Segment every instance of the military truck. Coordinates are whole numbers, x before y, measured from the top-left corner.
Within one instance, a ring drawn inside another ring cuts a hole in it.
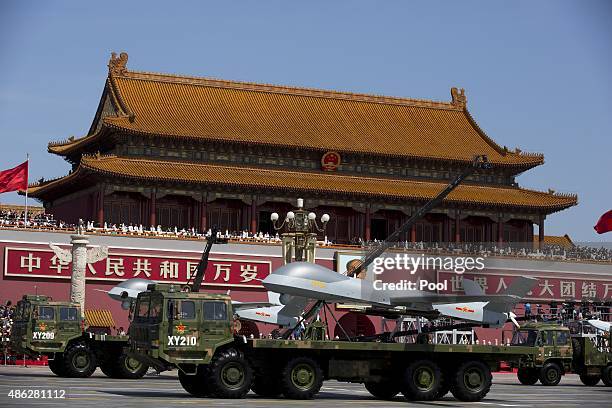
[[[173,285],[151,284],[147,291],[138,294],[134,317],[129,329],[130,355],[161,371],[176,368],[181,385],[190,394],[197,397],[242,398],[252,389],[258,395],[269,397],[282,395],[291,399],[310,399],[318,393],[324,380],[332,379],[348,382],[363,383],[371,394],[380,399],[391,399],[400,392],[410,400],[436,400],[450,392],[460,401],[479,401],[488,393],[492,382],[491,371],[499,368],[501,361],[516,361],[535,352],[534,347],[477,345],[417,344],[378,341],[362,338],[339,340],[325,340],[319,328],[305,332],[317,334],[303,340],[275,339],[249,339],[236,335],[231,298],[226,295],[183,291]]]
[[[581,381],[588,386],[594,386],[601,380],[607,386],[612,386],[612,353],[610,347],[612,340],[610,333],[602,334],[587,335],[580,333],[572,333],[569,328],[555,324],[538,322],[530,322],[515,331],[510,345],[523,347],[525,346],[534,347],[535,353],[523,356],[514,367],[518,368],[517,377],[522,384],[532,385],[539,381],[542,385],[551,386],[559,384],[562,376],[566,373],[573,372],[579,374]]]
[[[90,332],[84,324],[79,304],[75,303],[53,301],[50,297],[42,295],[24,295],[17,305],[10,340],[10,346],[13,351],[33,357],[48,356],[50,370],[58,376],[79,378],[91,376],[98,366],[106,376],[114,378],[141,378],[149,368],[136,359],[129,357],[124,349],[127,344],[127,336],[114,336]]]

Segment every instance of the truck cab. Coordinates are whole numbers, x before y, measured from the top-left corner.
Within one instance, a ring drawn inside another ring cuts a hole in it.
[[[571,370],[573,352],[570,332],[568,328],[554,324],[540,323],[528,323],[515,331],[512,338],[511,346],[527,346],[533,348],[533,352],[520,359],[518,365],[518,379],[523,384],[535,384],[538,380],[544,385],[557,385],[564,374]]]
[[[149,290],[138,295],[134,311],[134,316],[129,329],[129,342],[131,351],[149,364],[163,370],[177,367],[182,372],[193,374],[199,364],[209,364],[217,349],[234,341],[233,328],[233,314],[230,296],[219,294],[185,292],[175,285],[155,284],[149,286]]]
[[[62,352],[71,340],[80,336],[82,331],[81,325],[82,319],[79,305],[67,302],[54,302],[50,297],[42,295],[25,295],[17,304],[13,327],[11,334],[10,345],[12,349],[20,353],[31,355],[48,352]]]

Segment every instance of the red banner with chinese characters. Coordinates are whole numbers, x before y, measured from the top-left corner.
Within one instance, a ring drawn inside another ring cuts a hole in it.
[[[86,275],[86,280],[111,281],[121,281],[133,278],[141,278],[161,282],[184,284],[191,278],[199,262],[200,258],[196,256],[192,257],[175,253],[161,254],[157,253],[153,254],[124,253],[110,248],[108,258],[87,266]],[[203,282],[205,286],[253,287],[262,288],[261,281],[271,273],[272,266],[270,261],[262,257],[233,259],[230,255],[217,256],[213,254],[209,259]],[[5,276],[60,279],[70,279],[72,263],[62,262],[51,249],[31,248],[16,248],[6,247],[4,255],[4,272]]]
[[[559,301],[568,300],[591,300],[595,299],[604,300],[612,299],[612,283],[610,279],[594,278],[557,277],[535,276],[538,281],[525,299],[532,300],[555,300]],[[448,282],[447,289],[440,293],[463,293],[462,281],[464,276],[475,281],[484,289],[486,294],[502,294],[516,276],[492,273],[480,274],[469,274],[459,275],[452,272],[438,272],[438,282]]]

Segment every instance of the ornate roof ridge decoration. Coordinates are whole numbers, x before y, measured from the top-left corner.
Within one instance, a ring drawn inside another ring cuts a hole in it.
[[[79,138],[75,138],[75,136],[71,136],[67,138],[59,141],[52,141],[48,142],[48,147],[52,147],[70,144],[87,136],[84,136]]]
[[[134,122],[135,118],[135,114],[128,106],[118,90],[115,80],[115,76],[120,76],[124,75],[128,72],[127,68],[128,56],[127,52],[121,52],[118,57],[115,52],[112,52],[108,65],[109,70],[108,77],[108,82],[112,101],[115,106],[128,118],[130,122]]]
[[[229,166],[195,162],[154,160],[95,154],[84,156],[78,168],[64,179],[69,179],[84,171],[102,174],[106,176],[153,181],[167,181],[225,186],[242,186],[252,188],[267,188],[281,190],[325,191],[330,193],[366,196],[384,196],[404,199],[419,200],[430,198],[445,186],[445,182],[369,177],[310,171],[308,172],[239,166]],[[529,208],[551,212],[559,211],[577,204],[577,196],[573,194],[553,194],[541,191],[509,186],[485,186],[473,184],[465,184],[452,193],[446,201],[450,202],[514,208]],[[46,184],[40,188],[48,190],[59,186],[64,181],[53,181],[57,186]]]
[[[451,87],[451,92],[452,104],[457,106],[463,109],[465,109],[467,105],[467,95],[466,97],[464,88],[459,89],[455,87]]]
[[[168,83],[177,83],[198,86],[224,88],[263,92],[336,99],[409,106],[456,110],[463,108],[452,102],[439,101],[421,98],[396,97],[384,95],[342,91],[310,87],[291,86],[252,82],[246,81],[228,80],[210,77],[190,76],[144,71],[126,70],[119,75],[125,78]]]
[[[72,136],[62,141],[48,142],[48,152],[59,155],[65,155],[77,147],[83,144],[96,139],[105,131],[104,126],[98,130],[91,134],[77,138]]]
[[[122,51],[118,56],[116,52],[112,52],[108,65],[109,70],[109,74],[121,75],[127,72],[128,53]]]

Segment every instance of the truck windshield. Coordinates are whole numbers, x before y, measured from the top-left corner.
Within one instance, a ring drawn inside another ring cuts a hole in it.
[[[538,333],[537,330],[519,330],[514,333],[512,340],[511,345],[534,346],[537,338]]]
[[[39,309],[39,314],[38,319],[41,320],[47,320],[47,321],[51,320],[55,320],[55,311],[53,307],[45,306],[40,306]]]
[[[142,296],[138,298],[138,301],[136,309],[136,318],[139,319],[144,319],[148,318],[150,302],[150,300],[149,296]]]
[[[151,321],[157,322],[161,321],[162,315],[162,300],[161,298],[156,296],[152,296],[151,299],[150,304],[149,317]]]
[[[60,320],[63,321],[77,321],[77,309],[74,307],[61,307],[60,310]]]

